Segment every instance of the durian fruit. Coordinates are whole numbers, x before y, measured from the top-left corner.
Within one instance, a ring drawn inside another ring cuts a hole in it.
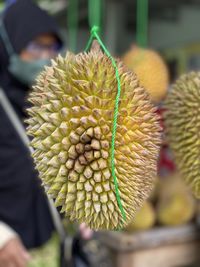
[[[144,89],[138,83],[136,76],[125,68],[121,62],[117,62],[121,84],[121,92],[118,121],[115,144],[115,171],[118,183],[120,198],[127,220],[123,220],[122,213],[118,205],[114,183],[111,173],[111,142],[115,101],[117,90],[117,82],[114,69],[110,59],[102,53],[96,45],[90,52],[76,55],[67,53],[65,58],[59,56],[38,78],[37,83],[28,99],[33,105],[28,111],[30,118],[26,121],[29,125],[28,132],[33,138],[31,145],[35,150],[33,157],[38,171],[49,196],[55,199],[55,206],[62,206],[62,211],[73,221],[84,222],[93,229],[114,229],[127,224],[133,217],[136,209],[140,207],[151,191],[156,173],[156,166],[160,143],[160,128],[156,111]]]
[[[125,230],[129,232],[131,232],[141,230],[146,230],[152,228],[155,223],[156,219],[156,214],[152,204],[148,201],[146,201],[139,211],[136,214],[132,222],[127,226]]]
[[[200,199],[200,134],[199,136],[200,128],[200,72],[191,72],[180,77],[172,87],[167,96],[164,105],[166,110],[164,114],[164,119],[166,135],[170,147],[171,147],[175,160],[177,166],[182,175],[186,182],[192,189],[196,197]]]
[[[157,213],[158,221],[163,225],[173,226],[178,225],[184,224],[190,221],[194,216],[196,208],[196,203],[194,197],[189,189],[181,179],[180,174],[177,173],[171,176],[163,178],[160,184],[160,189],[158,201]]]
[[[141,48],[134,45],[123,57],[124,62],[137,76],[139,80],[141,85],[147,90],[150,95],[152,100],[156,103],[160,102],[166,95],[169,83],[169,75],[167,67],[164,61],[158,53],[152,50],[148,49]]]

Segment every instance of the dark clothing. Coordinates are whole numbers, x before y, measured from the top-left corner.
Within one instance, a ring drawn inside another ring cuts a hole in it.
[[[48,240],[53,229],[53,225],[49,211],[47,201],[36,172],[33,167],[33,163],[28,150],[21,141],[2,108],[0,106],[0,220],[6,223],[16,231],[20,236],[24,244],[27,248],[31,248],[39,246]],[[37,7],[34,3],[29,0],[19,0],[7,9],[4,15],[4,23],[13,47],[16,52],[20,52],[28,43],[38,35],[44,33],[54,33],[60,41],[58,31],[53,20],[43,11]],[[23,120],[25,116],[24,109],[26,105],[26,99],[28,88],[15,79],[7,70],[9,59],[2,41],[0,38],[0,86],[4,91],[9,99],[20,119]]]
[[[56,24],[52,18],[43,10],[41,9],[30,0],[18,0],[13,4],[5,11],[6,13],[4,20],[4,24],[8,34],[10,40],[16,53],[20,53],[28,44],[31,41],[41,34],[50,33],[54,34],[58,41],[62,44],[62,42],[58,34],[58,29]]]
[[[20,140],[1,107],[0,108],[0,220],[6,223],[14,229],[20,236],[24,244],[28,248],[30,248],[39,246],[49,239],[50,236],[53,229],[53,226],[49,212],[46,198],[40,185],[39,179],[37,177],[37,173],[34,171],[32,159],[30,158],[28,150]]]

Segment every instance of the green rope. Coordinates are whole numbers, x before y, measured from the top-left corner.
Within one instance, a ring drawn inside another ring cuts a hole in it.
[[[74,52],[76,52],[77,46],[77,42],[78,24],[78,0],[70,0],[69,3],[67,14],[67,20],[69,36],[69,49]]]
[[[93,39],[96,39],[100,45],[105,54],[106,54],[111,61],[112,64],[115,70],[115,72],[117,83],[117,95],[116,95],[114,112],[113,123],[112,137],[111,146],[111,170],[115,188],[116,196],[118,205],[122,215],[124,222],[126,219],[126,215],[121,201],[118,183],[117,178],[115,172],[115,160],[114,162],[115,156],[115,143],[117,128],[117,124],[119,105],[119,101],[121,93],[121,85],[118,68],[116,63],[114,59],[103,43],[98,33],[99,31],[99,27],[95,25],[94,25],[91,30],[91,35],[85,50],[88,51],[92,43]]]
[[[146,47],[148,43],[148,0],[137,0],[137,16],[136,21],[137,19],[136,26],[136,41],[138,45],[142,47]]]

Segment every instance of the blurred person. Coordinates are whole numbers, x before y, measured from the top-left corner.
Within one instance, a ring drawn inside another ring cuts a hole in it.
[[[0,107],[0,267],[25,267],[30,258],[28,249],[38,247],[45,243],[50,237],[53,230],[53,224],[45,195],[41,187],[40,182],[34,169],[32,160],[27,149],[22,142],[1,106]],[[26,115],[25,112],[27,94],[36,77],[45,65],[49,64],[51,58],[55,57],[62,47],[62,42],[59,36],[58,29],[53,19],[30,0],[18,0],[13,3],[6,9],[1,18],[0,31],[0,86],[8,98],[19,118],[23,121]]]
[[[38,174],[34,169],[32,160],[27,149],[22,142],[2,107],[0,105],[0,267],[24,267],[30,258],[28,251],[31,248],[39,247],[49,239],[54,228],[46,198],[38,178]],[[18,116],[23,121],[26,116],[25,109],[27,106],[26,98],[29,91],[37,76],[45,65],[49,65],[51,58],[53,58],[61,51],[63,44],[59,34],[58,28],[55,22],[49,15],[30,0],[11,0],[12,4],[6,8],[0,22],[0,86],[8,98]],[[79,230],[82,238],[89,239],[93,232],[83,223]]]

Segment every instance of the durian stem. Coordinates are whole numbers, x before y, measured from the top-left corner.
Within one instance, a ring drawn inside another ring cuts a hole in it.
[[[100,45],[97,40],[93,40],[92,44],[91,45],[91,50],[97,52],[97,53],[101,51],[101,49]]]

